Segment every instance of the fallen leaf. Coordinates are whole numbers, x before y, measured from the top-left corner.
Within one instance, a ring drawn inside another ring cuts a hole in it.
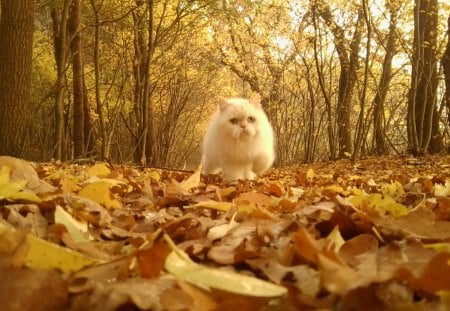
[[[111,174],[111,170],[108,168],[107,164],[103,163],[97,163],[87,169],[86,173],[93,176],[102,177],[106,177]]]
[[[80,222],[76,220],[60,206],[57,204],[55,211],[55,223],[59,223],[64,225],[74,241],[79,243],[82,242],[87,242],[90,240],[87,238],[88,228],[88,224]]]
[[[154,241],[153,245],[149,248],[137,250],[136,254],[138,269],[140,276],[144,278],[154,278],[159,276],[164,266],[165,261],[167,256],[170,252],[170,248],[166,245],[168,244],[158,241]]]
[[[66,308],[69,296],[67,282],[55,271],[50,270],[12,269],[8,269],[0,268],[0,301],[1,309],[7,311],[19,310],[22,311],[33,311],[62,310]]]
[[[448,180],[444,183],[446,184],[435,184],[434,187],[434,191],[436,196],[439,196],[446,197],[450,196],[450,180]]]
[[[42,201],[37,195],[32,192],[24,191],[27,181],[25,180],[14,182],[10,181],[10,175],[11,169],[6,166],[0,166],[0,199],[6,199],[12,201],[23,200],[25,201],[38,203]]]
[[[393,182],[389,184],[382,184],[381,186],[382,194],[385,196],[393,198],[395,200],[399,198],[405,194],[405,192],[403,186],[400,182],[396,181]]]
[[[231,230],[239,225],[234,219],[235,219],[236,214],[234,214],[229,223],[227,223],[220,225],[215,226],[209,229],[207,236],[207,239],[213,241],[221,238],[230,232]]]
[[[394,199],[387,195],[383,196],[377,192],[373,194],[358,196],[353,196],[348,198],[349,201],[358,208],[369,212],[371,211],[375,211],[383,215],[383,214],[388,213],[394,216],[402,216],[408,214],[409,212],[408,208],[402,204],[395,201]]]
[[[166,259],[165,268],[176,277],[196,285],[201,288],[205,289],[214,288],[244,295],[262,297],[279,297],[287,294],[287,288],[252,277],[225,270],[215,269],[197,264],[190,259],[188,255],[176,247],[166,235],[165,240],[171,245],[172,251]]]
[[[187,193],[194,188],[198,187],[200,183],[201,174],[202,166],[200,165],[194,173],[187,179],[181,182],[180,186],[181,186],[183,190]]]
[[[83,197],[90,199],[97,203],[102,205],[109,209],[116,208],[121,208],[122,204],[117,200],[111,191],[113,184],[107,181],[99,181],[90,183],[83,187],[78,194]]]

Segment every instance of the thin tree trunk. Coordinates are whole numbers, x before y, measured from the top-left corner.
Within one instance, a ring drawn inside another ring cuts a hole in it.
[[[83,108],[84,114],[83,112],[84,122],[84,143],[85,155],[88,157],[95,157],[95,144],[97,136],[96,133],[92,118],[89,99],[84,72],[84,68],[82,68],[83,72],[82,76],[83,78]]]
[[[346,157],[352,152],[351,123],[350,116],[351,112],[353,92],[357,77],[356,73],[359,66],[359,46],[362,34],[362,11],[358,11],[358,18],[352,40],[350,43],[346,40],[344,33],[344,29],[336,23],[332,14],[330,5],[321,0],[314,0],[311,8],[316,11],[333,33],[335,46],[339,57],[340,65],[340,71],[338,95],[337,114],[337,132],[339,147],[339,158]]]
[[[141,163],[145,164],[148,163],[154,164],[155,159],[153,153],[154,136],[153,121],[153,109],[150,102],[150,82],[153,56],[155,47],[154,44],[153,34],[154,30],[154,0],[148,0],[149,17],[148,18],[148,36],[146,61],[144,84],[144,94],[143,99],[145,136],[143,138],[144,143],[143,148],[144,152],[141,157]]]
[[[64,97],[66,86],[65,79],[66,67],[67,43],[66,34],[69,11],[70,0],[65,0],[60,16],[56,8],[52,8],[51,13],[53,26],[54,46],[54,51],[57,70],[57,76],[55,86],[56,87],[55,94],[55,134],[54,151],[53,155],[56,160],[65,160],[65,142]]]
[[[376,95],[373,102],[374,110],[373,128],[374,150],[375,154],[380,155],[387,153],[387,146],[385,138],[385,132],[383,127],[384,105],[386,97],[392,77],[392,62],[393,58],[397,52],[396,50],[397,40],[397,28],[396,26],[398,18],[398,11],[394,3],[389,3],[390,21],[389,31],[385,48],[386,52],[383,62],[382,68],[382,72]]]
[[[71,37],[70,46],[72,54],[73,86],[73,102],[74,108],[73,128],[74,158],[78,158],[85,155],[85,139],[84,135],[85,131],[84,103],[83,78],[82,50],[81,43],[81,19],[80,0],[72,0],[70,15],[68,26],[69,32]]]
[[[336,148],[336,139],[335,128],[332,115],[333,115],[332,106],[329,94],[326,90],[325,86],[323,70],[319,60],[319,50],[317,46],[317,40],[319,28],[317,24],[316,10],[313,10],[313,23],[316,33],[313,40],[314,50],[314,57],[316,69],[320,87],[325,103],[325,107],[327,119],[327,127],[328,141],[330,153],[330,158],[335,160],[337,151]]]
[[[101,77],[99,60],[100,54],[100,26],[99,13],[96,0],[90,0],[90,1],[94,15],[95,23],[94,53],[94,61],[95,83],[95,90],[96,110],[98,117],[100,131],[101,143],[100,155],[100,159],[103,160],[108,156],[106,152],[107,148],[106,149],[107,141],[107,136],[104,118],[103,113],[103,106],[100,94],[100,75]]]
[[[362,6],[363,14],[367,29],[367,34],[366,53],[365,62],[364,79],[362,87],[362,92],[360,100],[360,113],[358,119],[356,130],[354,148],[352,158],[354,162],[359,155],[360,151],[365,135],[365,130],[366,126],[365,121],[365,105],[367,94],[367,87],[369,74],[370,56],[371,48],[372,32],[372,28],[370,15],[368,11],[368,6],[366,0],[362,0]]]
[[[135,149],[133,153],[135,162],[138,163],[144,164],[145,160],[145,149],[143,150],[145,144],[143,141],[146,136],[147,127],[144,124],[144,109],[143,105],[144,91],[144,84],[147,60],[146,58],[147,54],[146,48],[144,26],[145,28],[145,19],[144,0],[136,0],[137,11],[133,12],[134,28],[134,62],[133,66],[134,86],[134,108],[133,110],[136,122],[136,132],[134,133]]]

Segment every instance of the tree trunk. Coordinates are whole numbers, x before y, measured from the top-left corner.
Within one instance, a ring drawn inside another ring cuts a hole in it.
[[[144,123],[143,122],[144,130],[144,135],[142,140],[143,144],[143,152],[141,156],[141,163],[145,164],[149,163],[154,164],[153,146],[154,142],[153,123],[153,110],[150,101],[150,80],[152,67],[152,63],[155,45],[153,37],[154,25],[154,0],[148,0],[148,9],[149,13],[148,20],[148,36],[147,47],[146,64],[144,70],[144,83],[143,102],[142,100]]]
[[[411,85],[408,102],[408,114],[407,118],[408,134],[408,140],[413,154],[420,155],[430,152],[433,153],[440,151],[443,145],[442,136],[439,130],[439,119],[437,111],[437,85],[438,85],[436,52],[437,42],[437,30],[438,8],[437,0],[416,0],[414,11],[414,39],[413,48]]]
[[[25,157],[25,136],[27,129],[30,112],[30,108],[29,104],[30,96],[32,62],[32,56],[34,21],[34,0],[2,0],[0,10],[1,14],[0,19],[0,114],[1,126],[0,133],[0,155],[9,155],[19,157]]]
[[[314,54],[314,60],[315,66],[317,73],[317,77],[320,88],[323,98],[325,102],[325,108],[327,124],[328,143],[329,149],[330,158],[335,159],[337,154],[336,145],[336,131],[335,120],[333,117],[333,112],[332,105],[329,93],[326,89],[325,84],[325,80],[324,73],[322,69],[323,67],[320,61],[322,60],[317,43],[318,39],[320,35],[320,29],[318,23],[318,18],[316,10],[312,10],[312,20],[315,32],[315,35],[313,39]]]
[[[94,14],[95,24],[94,52],[94,60],[95,86],[95,91],[96,111],[98,115],[99,128],[100,132],[101,142],[100,156],[100,160],[104,160],[108,156],[106,147],[107,143],[107,135],[105,123],[103,113],[103,106],[100,94],[100,75],[101,77],[99,60],[100,54],[100,30],[99,9],[97,6],[97,0],[90,0],[92,8]]]
[[[450,14],[447,21],[447,43],[445,51],[442,57],[441,62],[443,69],[445,80],[445,88],[444,101],[447,112],[447,126],[450,126]]]
[[[362,0],[362,9],[365,22],[367,30],[366,53],[364,64],[364,76],[362,84],[362,89],[360,99],[360,111],[356,128],[355,133],[354,144],[354,148],[352,158],[353,163],[359,155],[364,153],[364,146],[363,139],[365,142],[367,124],[365,121],[365,114],[367,94],[368,81],[369,75],[370,59],[372,34],[372,26],[371,15],[369,11],[367,0]]]
[[[140,0],[136,0],[136,4],[138,9],[133,12],[134,28],[134,59],[133,66],[134,88],[134,112],[136,123],[136,133],[134,133],[135,146],[134,155],[134,162],[144,164],[146,156],[145,155],[145,151],[146,127],[144,115],[143,99],[144,95],[145,76],[147,60],[147,50],[145,40],[145,18],[144,1]]]
[[[334,42],[339,57],[340,67],[340,73],[338,91],[337,118],[337,132],[339,148],[338,158],[348,157],[352,153],[351,121],[350,117],[354,87],[357,77],[357,70],[359,66],[359,48],[361,37],[363,16],[361,8],[358,13],[358,18],[352,40],[350,43],[346,39],[344,33],[344,29],[336,23],[332,14],[330,5],[321,0],[315,0],[312,4],[312,8],[325,22],[330,29],[334,36]]]
[[[72,56],[73,86],[73,103],[74,107],[73,128],[74,158],[78,158],[85,155],[85,139],[84,135],[85,131],[84,103],[83,78],[82,50],[81,43],[81,19],[80,0],[72,0],[70,11],[70,16],[68,26],[69,33],[71,38],[70,45]]]
[[[374,112],[373,123],[373,150],[375,154],[380,155],[388,153],[385,137],[385,131],[383,126],[384,114],[384,105],[386,97],[392,77],[392,62],[393,58],[397,52],[396,50],[397,40],[397,28],[396,26],[398,18],[398,11],[393,3],[389,3],[390,21],[389,32],[387,36],[387,42],[385,47],[386,53],[383,61],[381,77],[378,86],[376,95],[373,101]]]
[[[56,160],[65,160],[66,158],[65,130],[64,109],[64,97],[66,86],[65,80],[67,47],[67,37],[66,35],[69,10],[70,0],[65,0],[60,15],[55,7],[51,9],[51,14],[53,26],[54,48],[55,59],[57,70],[57,76],[55,86],[55,132],[54,151],[53,155]]]
[[[97,138],[96,129],[92,118],[89,98],[88,95],[85,77],[84,72],[84,68],[83,69],[83,73],[82,75],[83,79],[82,84],[83,82],[83,108],[84,112],[83,114],[84,120],[83,125],[84,123],[84,145],[85,153],[86,157],[95,157],[95,143]]]

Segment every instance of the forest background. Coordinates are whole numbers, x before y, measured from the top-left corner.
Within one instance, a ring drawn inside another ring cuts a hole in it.
[[[450,140],[450,4],[445,0],[328,1],[322,0],[128,0],[42,0],[0,0],[0,155],[10,155],[36,161],[65,160],[84,158],[171,168],[194,168],[199,164],[201,139],[210,115],[215,109],[218,96],[247,96],[258,92],[277,136],[277,166],[283,166],[320,160],[377,155],[410,153],[418,155],[448,151]]]

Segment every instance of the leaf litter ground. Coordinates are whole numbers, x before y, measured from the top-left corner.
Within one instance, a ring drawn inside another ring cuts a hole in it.
[[[404,157],[371,158],[353,163],[349,161],[325,162],[273,170],[257,180],[226,183],[218,176],[201,176],[199,172],[185,172],[98,163],[31,163],[11,157],[0,157],[0,310],[236,310],[450,310],[450,155],[418,158]]]

